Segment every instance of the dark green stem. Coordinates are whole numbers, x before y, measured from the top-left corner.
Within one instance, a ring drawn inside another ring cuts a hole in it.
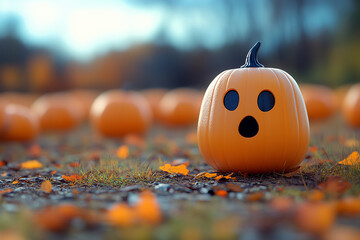
[[[257,54],[261,44],[260,42],[257,42],[249,51],[246,58],[245,63],[245,64],[240,67],[242,68],[259,67],[265,67],[262,64],[261,65],[257,59]]]

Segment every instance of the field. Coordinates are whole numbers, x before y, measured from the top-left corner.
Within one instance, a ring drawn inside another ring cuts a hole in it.
[[[196,144],[196,127],[181,129],[173,129],[156,126],[144,137],[131,135],[121,139],[106,139],[95,134],[87,124],[72,132],[43,134],[34,142],[25,144],[13,143],[0,143],[0,239],[154,239],[327,239],[360,239],[360,167],[359,160],[360,130],[347,128],[339,114],[326,121],[311,123],[311,137],[309,151],[300,168],[294,172],[251,175],[245,173],[215,172],[202,158]]]

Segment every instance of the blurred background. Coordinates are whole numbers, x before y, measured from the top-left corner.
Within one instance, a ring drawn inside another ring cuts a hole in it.
[[[66,90],[73,88],[83,88],[104,90],[113,88],[138,89],[158,87],[171,88],[189,86],[202,89],[207,87],[210,81],[219,73],[226,69],[240,67],[244,62],[247,52],[256,41],[261,41],[262,45],[258,58],[264,66],[285,69],[300,83],[310,82],[323,84],[333,87],[358,82],[360,78],[360,1],[353,0],[297,0],[293,1],[281,0],[268,1],[264,0],[225,0],[221,1],[213,0],[132,0],[120,1],[104,0],[100,1],[12,0],[1,0],[0,5],[0,92],[13,91],[42,93]]]

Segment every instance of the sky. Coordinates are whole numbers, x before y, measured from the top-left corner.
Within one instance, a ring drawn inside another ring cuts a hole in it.
[[[80,59],[87,59],[112,49],[125,49],[134,44],[158,41],[159,35],[176,47],[183,49],[189,49],[200,46],[211,49],[220,47],[226,43],[228,36],[224,35],[224,20],[217,8],[216,1],[204,0],[191,1],[187,0],[182,0],[175,10],[171,8],[171,4],[164,4],[164,1],[154,1],[150,4],[140,0],[115,1],[111,0],[96,1],[92,0],[15,0],[0,0],[0,37],[5,34],[7,22],[16,19],[17,35],[29,45],[49,47],[55,51],[60,51],[72,57]],[[297,36],[290,16],[289,21],[278,28],[268,25],[273,18],[267,10],[269,1],[259,0],[255,3],[247,1],[256,7],[256,14],[260,15],[258,25],[262,25],[264,29],[261,37],[265,38],[270,42],[276,42],[281,32],[286,32],[285,37],[290,39]],[[329,28],[335,24],[336,19],[332,9],[323,4],[313,6],[305,11],[307,28],[309,32],[317,33],[321,29]],[[243,8],[239,8],[239,13],[234,26],[237,30],[237,38],[245,38],[253,24],[248,21],[248,12]]]

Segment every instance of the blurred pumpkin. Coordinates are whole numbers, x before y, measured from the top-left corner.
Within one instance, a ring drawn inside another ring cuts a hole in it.
[[[46,131],[51,130],[68,130],[72,129],[77,126],[80,122],[83,115],[81,105],[78,100],[66,93],[54,93],[52,94],[46,94],[42,96],[35,101],[31,107],[32,111],[33,111],[39,116],[41,129]]]
[[[167,125],[172,126],[185,126],[194,124],[197,122],[200,110],[201,102],[202,97],[198,91],[194,89],[188,88],[179,88],[170,91],[164,95],[160,102],[159,107],[160,117],[162,122]]]
[[[13,104],[9,104],[4,106],[0,106],[0,139],[7,141],[26,141],[34,139],[38,135],[39,129],[39,122],[37,116],[28,108],[24,106]]]
[[[360,83],[352,86],[347,93],[344,100],[342,107],[342,112],[346,122],[351,126],[355,127],[359,127],[360,125]]]
[[[113,137],[120,137],[132,133],[144,133],[150,127],[152,120],[152,113],[149,104],[144,97],[137,93],[133,92],[127,92],[119,90],[113,90],[105,92],[96,98],[91,108],[91,121],[94,128],[103,135]]]
[[[81,120],[84,121],[88,120],[89,119],[90,111],[92,104],[96,98],[99,94],[97,91],[91,90],[79,89],[75,89],[70,91],[69,92],[70,96],[74,97],[80,103],[81,107]]]
[[[280,172],[289,171],[297,167],[305,157],[309,143],[309,124],[304,101],[296,81],[287,73],[281,69],[266,68],[258,62],[256,55],[260,45],[259,41],[248,53],[245,63],[241,68],[228,70],[221,73],[212,81],[205,94],[201,108],[198,125],[198,143],[201,154],[208,164],[218,170],[224,171],[256,173],[267,172]]]
[[[150,105],[151,109],[153,114],[154,120],[158,121],[162,118],[160,116],[159,105],[162,98],[166,93],[168,90],[161,88],[152,88],[154,89],[149,89],[141,91],[141,93],[146,99]]]
[[[319,85],[305,84],[300,86],[301,91],[304,98],[305,103],[309,119],[310,120],[318,120],[325,119],[331,116],[335,112],[336,108],[336,99],[334,94],[332,90],[325,86]]]
[[[335,97],[336,101],[336,109],[341,111],[343,103],[347,93],[351,86],[352,85],[344,85],[335,89],[334,92]]]
[[[5,92],[0,94],[0,101],[1,101],[13,104],[22,105],[22,106],[31,107],[32,103],[39,97],[37,94],[24,93],[14,92]]]

